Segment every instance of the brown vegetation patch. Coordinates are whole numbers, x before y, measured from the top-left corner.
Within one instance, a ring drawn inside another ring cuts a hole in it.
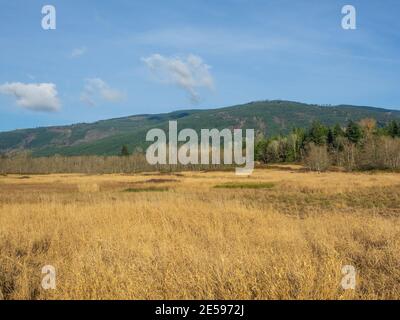
[[[143,173],[140,175],[145,176],[164,176],[168,175],[169,176],[184,177],[184,174],[180,173],[163,172],[155,172],[153,173]]]
[[[124,192],[134,193],[143,192],[164,192],[169,190],[169,188],[167,187],[143,187],[139,188],[129,188],[124,190]]]
[[[179,180],[175,179],[162,179],[152,178],[154,179],[150,179],[142,182],[137,182],[140,183],[166,183],[175,182],[179,182]]]
[[[48,184],[44,183],[2,183],[0,186],[0,193],[10,194],[14,193],[40,193],[44,194],[49,193],[67,193],[76,192],[77,190],[76,186],[72,184],[64,183],[52,183]]]

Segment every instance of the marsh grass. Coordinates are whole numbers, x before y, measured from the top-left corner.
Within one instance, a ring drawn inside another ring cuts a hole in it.
[[[99,192],[100,190],[100,186],[96,183],[82,183],[77,185],[79,192],[86,193],[95,192]]]
[[[27,180],[21,180],[18,175],[0,176],[0,298],[7,299],[400,299],[400,192],[400,174],[377,173],[373,175],[358,173],[302,173],[298,170],[257,170],[246,180],[229,172],[184,172],[178,181],[144,183],[147,179],[160,179],[159,174],[117,175],[33,175]],[[340,285],[343,276],[340,269],[347,264],[353,265],[357,272],[356,290],[343,290]],[[46,265],[53,265],[57,272],[56,290],[43,290],[40,285],[42,279],[41,268]],[[227,188],[216,190],[214,185],[240,184],[275,185],[269,189]],[[78,185],[99,185],[97,192],[81,192]],[[148,192],[148,188],[169,188],[168,190]],[[121,192],[135,185],[133,192]],[[164,175],[164,179],[175,179],[173,175]]]
[[[221,189],[269,189],[274,188],[276,184],[271,182],[259,183],[237,183],[232,182],[228,183],[221,184],[214,186],[214,188]]]
[[[126,192],[131,193],[146,192],[165,192],[169,190],[169,188],[167,187],[147,187],[143,188],[128,188],[123,191]]]

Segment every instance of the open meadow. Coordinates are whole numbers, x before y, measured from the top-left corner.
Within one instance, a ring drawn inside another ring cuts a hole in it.
[[[328,172],[319,174],[307,172],[299,166],[280,166],[255,170],[251,177],[240,177],[231,172],[187,172],[166,174],[104,175],[66,174],[40,175],[0,175],[0,299],[385,299],[400,299],[400,174],[379,172],[367,173]],[[341,285],[343,265],[353,265],[357,272],[356,290],[344,290]],[[45,264],[56,268],[56,289],[42,289],[42,268]]]

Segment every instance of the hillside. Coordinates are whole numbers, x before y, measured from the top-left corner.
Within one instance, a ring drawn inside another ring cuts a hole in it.
[[[100,121],[89,124],[85,123],[66,126],[58,126],[19,130],[0,133],[0,153],[18,150],[30,150],[36,156],[47,156],[56,154],[67,155],[111,155],[119,153],[122,145],[127,144],[130,150],[143,150],[146,146],[145,137],[148,130],[152,128],[167,129],[169,120],[178,120],[178,129],[191,128],[198,130],[205,128],[253,128],[267,136],[287,133],[294,127],[308,127],[315,119],[327,125],[333,125],[338,123],[344,126],[349,119],[357,121],[363,118],[373,118],[377,120],[378,125],[382,125],[393,119],[400,119],[400,111],[368,107],[346,105],[332,106],[321,106],[285,101],[262,101],[218,109],[177,111],[166,114],[137,115],[114,119]]]

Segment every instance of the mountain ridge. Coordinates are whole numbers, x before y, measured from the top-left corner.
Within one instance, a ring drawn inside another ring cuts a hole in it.
[[[68,155],[115,155],[119,153],[122,145],[126,144],[133,151],[143,151],[149,143],[145,141],[146,132],[153,128],[168,129],[168,121],[177,120],[179,130],[186,128],[191,128],[195,130],[215,128],[219,129],[228,128],[254,128],[257,133],[269,136],[288,133],[295,127],[309,127],[313,121],[317,120],[327,125],[333,125],[337,123],[344,126],[349,120],[358,121],[364,118],[374,118],[381,127],[393,119],[400,120],[400,111],[369,106],[339,105],[334,106],[311,104],[281,100],[253,101],[245,104],[213,109],[193,109],[173,111],[168,113],[152,114],[141,114],[102,120],[91,123],[80,123],[68,125],[20,129],[0,133],[0,153],[14,152],[20,150],[30,150],[34,156],[50,156],[55,154]]]

